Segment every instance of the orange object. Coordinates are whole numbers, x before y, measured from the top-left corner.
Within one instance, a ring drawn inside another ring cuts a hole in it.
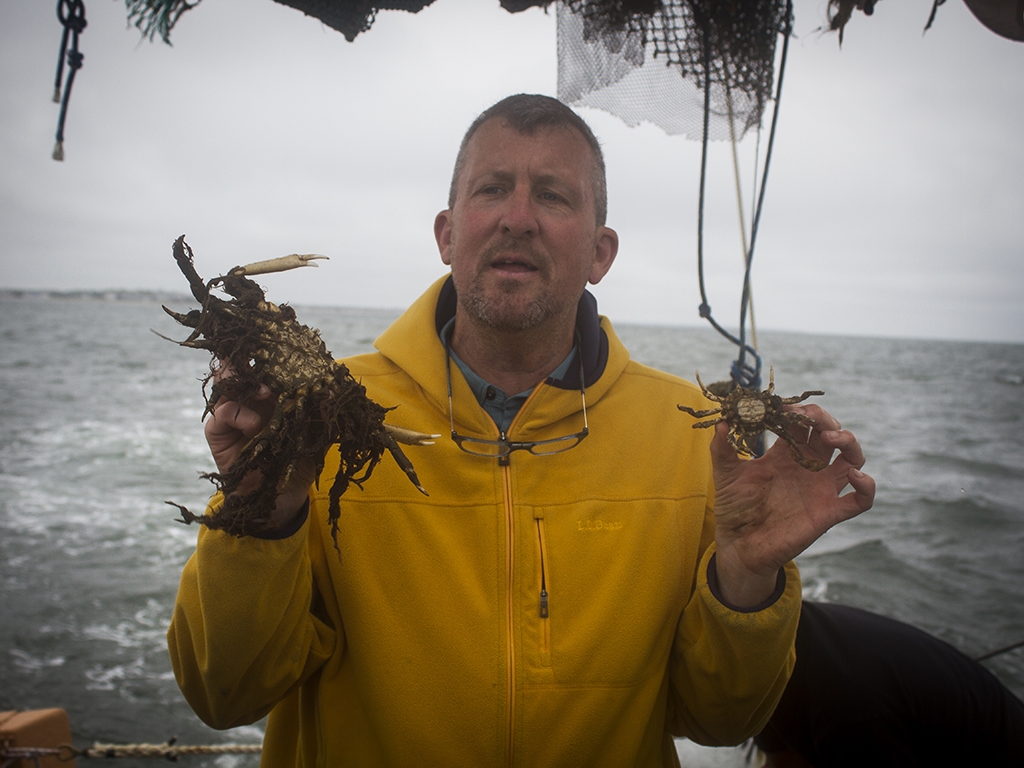
[[[0,746],[4,751],[30,748],[53,749],[72,744],[70,723],[67,713],[61,709],[54,708],[22,712],[12,711],[0,712]],[[57,768],[74,767],[75,763],[73,759],[62,761],[55,755],[47,755],[40,758],[38,765],[42,768]],[[23,758],[13,762],[9,768],[35,768],[35,761]]]

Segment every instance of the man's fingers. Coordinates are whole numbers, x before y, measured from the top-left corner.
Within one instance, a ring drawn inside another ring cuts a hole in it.
[[[802,415],[813,421],[812,429],[816,431],[828,431],[841,429],[841,425],[839,421],[826,410],[815,404],[807,404],[803,405],[796,405],[786,406],[785,410]]]
[[[853,490],[841,498],[849,512],[846,520],[872,508],[876,489],[875,480],[869,475],[854,468],[849,468],[845,479]]]
[[[833,453],[839,445],[823,436],[842,430],[840,422],[817,404],[787,406],[786,410],[794,414],[798,414],[808,419],[810,423],[796,423],[791,425],[788,430],[789,434],[797,446],[807,446],[800,451],[806,456],[812,457],[827,464],[831,462]]]
[[[215,433],[221,434],[233,431],[240,432],[248,438],[253,437],[261,431],[266,421],[265,417],[256,411],[242,404],[232,401],[224,401],[215,406],[208,424],[208,429]]]
[[[859,470],[864,466],[866,459],[862,447],[854,434],[847,430],[835,430],[820,433],[820,440],[827,448],[839,450],[842,458],[852,467]]]
[[[729,425],[723,422],[715,425],[715,433],[710,448],[714,465],[718,468],[724,470],[729,470],[741,461],[735,450],[729,443],[728,439]]]
[[[848,475],[849,482],[860,502],[860,510],[865,511],[872,506],[876,490],[876,484],[873,478],[869,475],[857,469],[851,469]]]
[[[232,401],[226,401],[216,404],[204,427],[206,438],[214,459],[221,472],[227,471],[235,462],[246,444],[263,429],[267,422],[266,416],[242,404]]]
[[[251,396],[250,400],[264,401],[270,399],[273,395],[271,389],[265,384],[261,384],[259,388],[255,394]]]

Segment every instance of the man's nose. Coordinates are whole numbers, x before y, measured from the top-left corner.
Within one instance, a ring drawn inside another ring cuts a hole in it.
[[[532,191],[517,186],[508,197],[506,206],[502,216],[501,227],[514,237],[521,237],[536,234],[538,226]]]

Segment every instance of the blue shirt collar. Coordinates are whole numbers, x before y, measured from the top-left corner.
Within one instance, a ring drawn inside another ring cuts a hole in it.
[[[576,321],[577,347],[582,356],[585,379],[588,385],[597,382],[603,373],[608,360],[609,342],[607,335],[601,326],[595,297],[585,289],[578,305]],[[457,302],[457,296],[450,275],[441,288],[435,312],[435,327],[443,340],[442,330],[455,315]],[[580,365],[569,365],[563,372],[560,368],[551,374],[546,383],[561,389],[580,389]]]
[[[446,343],[454,328],[455,319],[453,317],[445,323],[440,332],[441,339],[448,349],[448,353],[462,373],[482,408],[489,414],[503,435],[507,434],[512,421],[535,387],[513,395],[509,395],[499,388],[490,384],[470,369]],[[547,378],[558,380],[564,379],[575,356],[576,348],[574,347],[558,367]]]

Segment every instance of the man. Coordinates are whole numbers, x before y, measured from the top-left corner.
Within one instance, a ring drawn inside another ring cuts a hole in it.
[[[945,765],[998,767],[1024,766],[1024,704],[984,667],[952,646],[912,626],[850,606],[803,602],[796,640],[797,660],[790,682],[768,725],[754,740],[767,755],[768,768],[839,768],[861,766],[913,768]]]
[[[696,386],[632,362],[585,286],[602,280],[617,256],[618,236],[607,225],[603,159],[593,133],[572,111],[549,97],[518,95],[497,103],[469,128],[456,162],[448,208],[436,217],[435,238],[451,278],[438,281],[376,341],[377,352],[345,361],[375,401],[394,407],[394,422],[421,432],[451,434],[412,457],[429,498],[418,494],[397,467],[383,461],[367,484],[345,496],[335,552],[325,521],[327,480],[311,489],[309,476],[282,488],[274,514],[278,528],[261,538],[236,539],[204,528],[184,574],[168,641],[178,682],[198,715],[217,728],[251,722],[269,713],[263,765],[452,766],[676,766],[673,734],[705,743],[736,743],[761,729],[789,678],[800,598],[799,576],[791,560],[830,526],[871,507],[874,490],[857,440],[817,405],[799,408],[816,423],[797,438],[806,454],[832,463],[818,474],[804,470],[783,446],[756,461],[740,461],[720,430],[713,440],[678,415],[677,404],[706,405]],[[217,405],[205,428],[218,467],[227,467],[266,420],[268,398]],[[328,454],[325,476],[336,470],[337,454]]]

